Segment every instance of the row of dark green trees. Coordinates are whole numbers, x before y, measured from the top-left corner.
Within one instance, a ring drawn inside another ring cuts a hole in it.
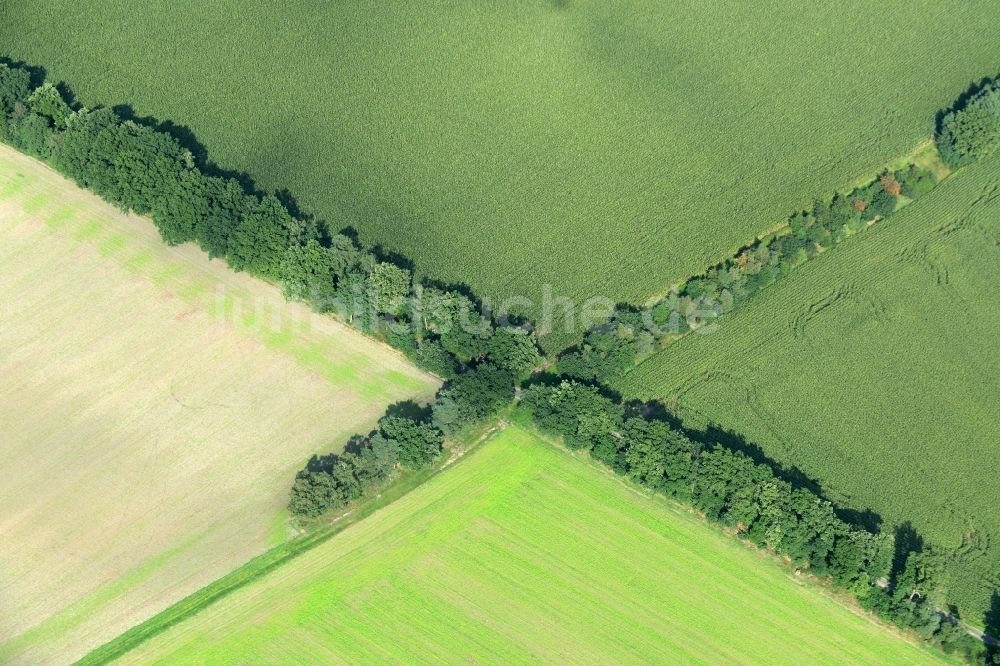
[[[528,413],[541,431],[559,436],[571,449],[583,449],[615,471],[651,489],[694,506],[711,521],[735,531],[742,538],[786,556],[818,576],[829,575],[835,584],[853,593],[863,607],[974,663],[991,663],[995,658],[981,641],[969,635],[957,620],[939,612],[930,600],[941,555],[910,537],[908,528],[888,531],[870,530],[842,519],[834,506],[811,489],[786,480],[782,470],[727,446],[723,441],[696,441],[662,418],[647,415],[648,405],[625,405],[594,386],[564,379],[557,382],[534,385],[524,390],[519,408]]]
[[[233,268],[280,282],[288,298],[304,301],[394,345],[421,366],[447,380],[430,407],[393,407],[370,434],[353,438],[342,454],[313,458],[296,477],[289,506],[295,515],[315,518],[384,487],[399,468],[419,469],[435,462],[441,454],[446,435],[496,415],[522,395],[517,411],[573,448],[582,449],[635,482],[694,505],[709,518],[852,591],[865,607],[977,662],[988,659],[986,648],[932,606],[927,593],[933,586],[933,553],[885,533],[848,522],[816,491],[788,482],[776,467],[730,447],[723,439],[697,442],[646,405],[630,405],[583,381],[605,378],[607,373],[579,370],[591,361],[564,355],[552,373],[537,374],[543,361],[530,328],[491,319],[466,292],[416,281],[407,266],[380,256],[320,221],[294,213],[277,196],[251,191],[237,178],[211,174],[168,132],[125,118],[108,108],[74,108],[55,86],[35,80],[27,68],[0,64],[0,139],[42,160],[123,209],[151,217],[167,243],[196,242],[213,257],[224,257]],[[791,233],[688,282],[686,296],[730,293],[741,300],[768,283],[784,265],[801,261],[869,218],[894,211],[899,196],[914,197],[934,184],[929,174],[913,168],[884,175],[877,183],[818,207],[792,222]],[[994,146],[978,135],[984,122],[968,122],[962,114],[997,108],[977,97],[945,117],[939,142],[947,142],[942,155],[978,156]]]
[[[949,167],[956,168],[969,164],[997,149],[1000,145],[1000,78],[977,86],[964,95],[953,108],[947,110],[940,118],[936,141],[941,157]]]

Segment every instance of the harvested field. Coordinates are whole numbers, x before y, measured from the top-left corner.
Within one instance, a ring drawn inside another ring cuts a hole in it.
[[[279,290],[207,259],[196,247],[166,247],[149,221],[122,214],[31,159],[0,146],[0,454],[4,468],[0,494],[0,661],[50,662],[71,660],[288,537],[283,507],[295,472],[312,453],[342,445],[350,434],[368,429],[392,401],[430,398],[438,382],[415,369],[393,351],[333,321],[283,301]]]

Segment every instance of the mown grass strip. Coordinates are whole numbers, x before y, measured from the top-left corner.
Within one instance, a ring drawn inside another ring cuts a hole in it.
[[[758,663],[781,664],[941,663],[942,655],[895,638],[901,635],[846,609],[778,558],[746,547],[679,504],[650,493],[584,456],[546,443],[531,431],[512,424],[455,466],[392,505],[125,656],[122,663],[470,663]]]

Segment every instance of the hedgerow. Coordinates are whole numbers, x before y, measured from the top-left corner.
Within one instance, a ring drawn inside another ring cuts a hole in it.
[[[810,209],[793,214],[782,231],[739,251],[736,256],[687,281],[666,298],[644,310],[620,309],[612,320],[587,332],[581,345],[562,354],[558,361],[558,370],[565,375],[588,381],[613,382],[634,367],[641,359],[675,339],[741,308],[764,288],[787,275],[800,265],[873,223],[890,215],[902,204],[913,200],[934,188],[938,179],[931,170],[912,164],[904,168],[885,172],[873,181],[846,194],[837,194],[827,201],[816,201]]]
[[[951,167],[958,167],[971,163],[995,150],[1000,143],[1000,80],[986,83],[975,93],[951,109],[942,117],[936,137],[936,143],[943,160]]]
[[[646,404],[624,404],[593,386],[565,379],[553,385],[534,385],[523,391],[519,409],[527,412],[542,431],[561,437],[570,448],[587,451],[615,471],[647,487],[693,505],[710,520],[732,530],[742,538],[792,559],[796,564],[816,574],[829,576],[835,584],[851,592],[865,608],[919,634],[926,640],[977,663],[991,658],[982,642],[973,639],[955,619],[938,611],[930,592],[936,588],[937,567],[948,554],[905,537],[905,530],[873,531],[851,524],[838,516],[835,505],[812,491],[783,479],[774,465],[757,462],[745,453],[727,448],[721,441],[697,442],[663,419],[647,416]]]

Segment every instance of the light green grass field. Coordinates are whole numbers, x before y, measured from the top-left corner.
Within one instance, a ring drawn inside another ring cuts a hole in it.
[[[120,663],[514,663],[545,661],[563,663],[630,663],[911,664],[937,661],[935,655],[906,641],[828,598],[820,588],[803,583],[782,567],[671,504],[641,494],[601,468],[555,448],[513,425],[452,467],[383,510],[127,654]]]
[[[962,549],[947,571],[948,592],[972,621],[980,622],[989,601],[989,590],[1000,586],[1000,351],[1000,299],[995,280],[1000,261],[1000,158],[999,154],[960,171],[923,199],[808,264],[769,288],[743,310],[721,321],[712,335],[691,335],[652,357],[626,376],[620,387],[628,396],[674,402],[691,425],[717,424],[761,446],[769,457],[797,466],[846,506],[876,511],[890,525],[911,521],[919,533],[935,543]]]
[[[279,290],[208,259],[196,247],[165,247],[151,222],[123,214],[29,158],[0,145],[0,553],[0,663],[67,663],[288,538],[284,509],[294,474],[314,452],[341,446],[352,433],[366,431],[393,401],[430,398],[439,384],[391,350],[301,306],[284,303]]]
[[[874,170],[932,134],[935,114],[975,80],[998,72],[1000,4],[990,0],[943,3],[936,0],[851,1],[808,9],[791,0],[760,0],[750,3],[572,0],[483,0],[366,2],[157,2],[25,0],[0,4],[0,54],[47,67],[50,77],[68,82],[83,103],[132,104],[136,112],[188,126],[221,166],[248,171],[266,188],[284,188],[337,226],[354,225],[365,241],[381,243],[414,259],[418,269],[447,281],[467,282],[484,296],[527,295],[537,299],[545,282],[559,295],[641,301],[720,260],[809,201]]]

